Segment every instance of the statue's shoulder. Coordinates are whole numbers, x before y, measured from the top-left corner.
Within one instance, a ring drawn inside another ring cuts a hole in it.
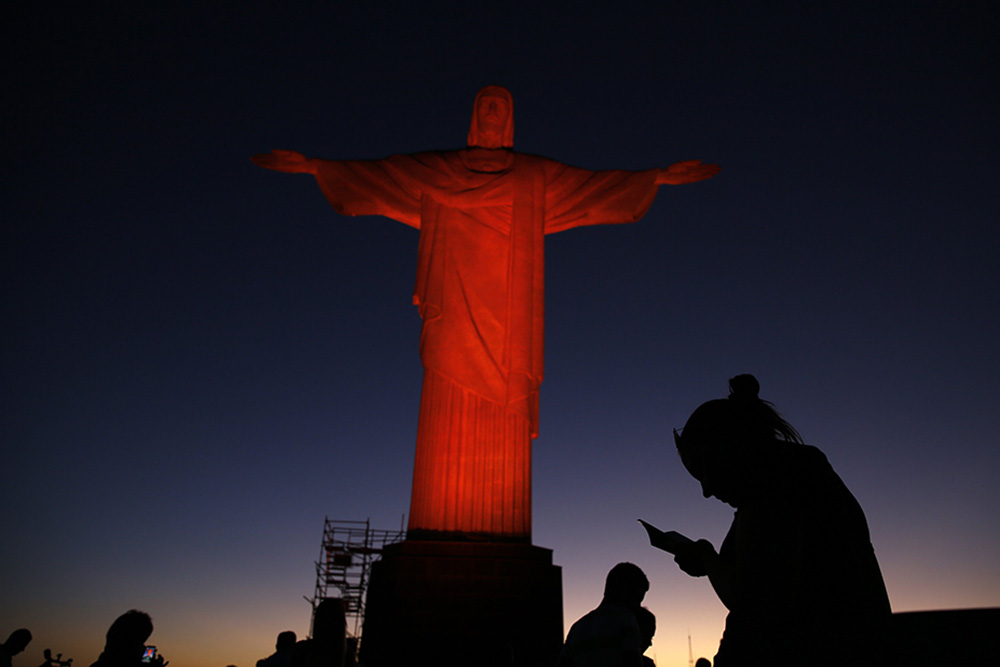
[[[461,150],[432,150],[412,153],[403,153],[395,154],[379,160],[382,164],[408,172],[419,173],[438,173],[447,174],[460,169],[462,165]]]
[[[459,161],[461,160],[462,149],[454,149],[452,150],[431,150],[408,154],[402,154],[396,157],[404,158],[426,163],[441,163]]]
[[[534,167],[544,167],[555,162],[549,158],[529,153],[514,152],[515,160],[518,165],[522,165]]]

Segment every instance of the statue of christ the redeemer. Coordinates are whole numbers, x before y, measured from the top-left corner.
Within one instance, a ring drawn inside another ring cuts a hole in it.
[[[336,211],[346,215],[382,215],[419,229],[418,263],[414,301],[423,320],[420,349],[424,372],[407,539],[473,539],[526,542],[531,540],[531,440],[538,434],[538,394],[543,375],[544,235],[586,225],[635,222],[646,213],[660,185],[690,183],[713,177],[720,168],[697,161],[679,162],[665,169],[590,171],[513,150],[513,109],[511,93],[500,86],[486,86],[477,95],[466,149],[391,156],[380,160],[324,161],[287,150],[257,155],[252,160],[259,166],[283,172],[312,174]]]

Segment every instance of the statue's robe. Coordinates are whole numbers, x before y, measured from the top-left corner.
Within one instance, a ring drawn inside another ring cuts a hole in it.
[[[420,229],[415,301],[423,321],[420,349],[424,372],[408,533],[410,539],[474,538],[531,542],[531,440],[538,434],[538,391],[543,375],[544,235],[584,225],[634,222],[644,215],[655,197],[657,171],[587,171],[544,158],[504,150],[473,149],[401,155],[370,161],[318,161],[316,179],[335,210],[346,215],[382,215]]]

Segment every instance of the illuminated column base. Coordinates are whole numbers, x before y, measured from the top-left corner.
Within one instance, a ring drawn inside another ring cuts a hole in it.
[[[429,664],[441,667],[498,664],[519,667],[552,666],[558,654],[563,639],[561,568],[552,564],[552,551],[527,544],[407,541],[385,547],[382,559],[374,564],[368,589],[360,661],[368,667],[395,667]]]
[[[531,541],[531,442],[528,419],[464,389],[431,370],[426,370],[423,383],[408,531],[408,539],[427,539],[446,540],[472,537],[492,541]]]

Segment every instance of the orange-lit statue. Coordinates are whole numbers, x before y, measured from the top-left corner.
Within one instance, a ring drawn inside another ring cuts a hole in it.
[[[314,174],[324,195],[338,212],[347,215],[383,215],[419,229],[418,265],[414,301],[423,320],[420,350],[424,372],[408,533],[408,539],[448,539],[460,537],[531,542],[531,440],[538,434],[538,393],[543,374],[544,235],[586,225],[633,222],[644,216],[661,184],[687,184],[712,177],[720,168],[692,160],[645,171],[591,171],[568,166],[549,159],[513,151],[513,98],[504,87],[488,86],[477,95],[466,149],[401,155],[370,161],[329,161],[278,150],[252,158],[257,165],[277,171]]]

